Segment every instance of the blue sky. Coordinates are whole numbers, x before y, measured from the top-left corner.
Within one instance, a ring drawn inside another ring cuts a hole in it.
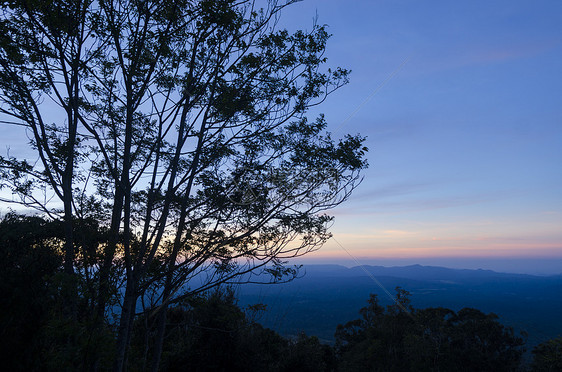
[[[360,133],[368,137],[370,167],[365,173],[365,179],[349,201],[335,210],[334,239],[306,258],[307,262],[336,262],[348,265],[359,263],[380,264],[421,263],[460,267],[479,267],[530,272],[562,272],[562,1],[384,1],[306,0],[287,7],[278,25],[291,29],[310,28],[317,13],[319,23],[328,25],[332,34],[327,53],[330,65],[352,69],[351,82],[335,93],[310,116],[324,112],[335,136]],[[2,146],[13,146],[25,139],[16,130],[3,132]],[[18,155],[26,155],[26,149],[19,149]]]
[[[335,239],[308,259],[331,259],[349,263],[349,258],[340,244],[361,262],[382,263],[392,259],[445,263],[450,262],[487,267],[479,258],[490,258],[489,262],[527,261],[536,258],[530,266],[556,262],[562,273],[562,72],[562,3],[555,1],[431,1],[377,1],[309,0],[290,6],[282,18],[281,25],[293,28],[309,28],[316,13],[320,24],[328,24],[332,37],[328,46],[329,63],[353,70],[350,84],[335,93],[318,111],[325,114],[335,134],[358,133],[368,136],[370,170],[365,173],[365,180],[349,201],[335,210],[336,220],[333,230]],[[394,72],[393,77],[377,89]]]

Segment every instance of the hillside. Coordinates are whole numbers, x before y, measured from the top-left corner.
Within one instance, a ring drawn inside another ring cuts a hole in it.
[[[336,326],[358,317],[358,309],[364,306],[370,293],[377,293],[383,305],[391,301],[383,286],[392,296],[397,285],[410,292],[413,306],[417,308],[442,307],[458,310],[464,307],[471,307],[498,314],[503,323],[528,333],[527,349],[541,342],[562,334],[562,322],[558,319],[562,309],[562,276],[549,276],[545,277],[519,274],[500,273],[488,270],[465,270],[416,265],[400,267],[369,266],[348,268],[336,265],[306,265],[301,278],[290,283],[268,286],[254,284],[241,286],[238,291],[241,306],[262,302],[267,305],[267,311],[259,320],[266,326],[274,329],[285,335],[294,335],[301,331],[317,336],[326,342],[332,342]]]

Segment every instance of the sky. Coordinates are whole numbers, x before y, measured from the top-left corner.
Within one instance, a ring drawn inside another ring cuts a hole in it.
[[[316,15],[320,24],[327,24],[332,37],[327,48],[328,65],[352,69],[350,83],[333,94],[317,111],[325,114],[334,135],[359,133],[367,137],[369,168],[364,174],[364,180],[349,200],[332,212],[336,219],[332,230],[334,237],[322,249],[306,257],[305,262],[334,262],[351,266],[357,264],[400,264],[419,263],[531,273],[562,273],[562,1],[381,1],[307,0],[288,7],[279,22],[283,27],[309,29]]]
[[[333,238],[324,247],[301,260],[307,263],[336,263],[352,266],[359,264],[396,265],[417,263],[466,268],[485,268],[505,271],[550,274],[562,271],[562,1],[490,1],[336,0],[304,0],[286,8],[278,24],[291,30],[310,29],[316,16],[319,24],[327,24],[332,35],[327,48],[328,65],[351,69],[350,83],[334,93],[309,116],[324,113],[334,137],[358,133],[367,137],[369,169],[364,172],[364,180],[348,201],[331,212],[336,218],[332,228]],[[0,142],[2,146],[20,141],[21,133],[5,131]]]

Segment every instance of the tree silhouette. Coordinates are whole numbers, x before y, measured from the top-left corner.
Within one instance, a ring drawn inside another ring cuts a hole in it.
[[[41,334],[49,319],[49,313],[53,305],[50,282],[63,262],[57,251],[58,247],[55,231],[60,227],[36,217],[20,217],[14,214],[7,214],[0,222],[0,306],[2,310],[0,314],[0,340],[3,357],[1,361],[4,369],[13,370],[38,370],[41,366],[41,358],[44,345],[42,341]],[[30,354],[38,357],[29,358]],[[57,241],[62,242],[62,238]]]
[[[207,294],[187,299],[181,304],[170,309],[168,316],[169,320],[166,329],[162,355],[162,369],[168,371],[270,371],[274,372],[291,371],[333,371],[335,367],[335,356],[331,347],[327,345],[322,345],[316,337],[310,337],[302,333],[295,338],[289,340],[251,320],[238,305],[232,288],[227,287],[215,289]],[[141,328],[150,327],[149,318],[140,318],[136,321],[132,355],[136,363],[132,368],[142,370],[145,362],[142,351],[146,346],[145,331]]]
[[[338,326],[335,336],[340,368],[346,371],[441,371],[445,370],[474,371],[515,371],[520,369],[524,342],[523,338],[515,335],[512,328],[502,325],[495,314],[485,314],[476,309],[464,308],[457,312],[444,308],[413,309],[409,304],[409,293],[397,287],[397,295],[394,304],[384,308],[378,302],[377,296],[372,294],[368,301],[368,306],[360,310],[362,318]]]
[[[538,345],[532,350],[533,357],[533,361],[531,370],[534,372],[550,372],[562,370],[562,337],[557,337],[557,338],[549,340]]]
[[[70,318],[77,318],[82,282],[88,283],[92,322],[101,333],[115,299],[120,300],[114,371],[125,369],[134,319],[140,310],[158,319],[158,335],[154,338],[152,370],[158,369],[168,306],[224,283],[252,281],[255,274],[267,274],[274,283],[295,277],[297,268],[285,266],[285,260],[318,249],[330,236],[327,229],[332,218],[323,213],[347,199],[360,180],[366,149],[360,136],[346,136],[340,140],[330,138],[323,116],[308,121],[307,109],[324,101],[327,95],[347,82],[348,70],[323,68],[325,44],[329,36],[324,27],[314,23],[310,31],[289,32],[275,28],[282,9],[294,2],[267,1],[262,9],[255,1],[123,0],[17,0],[1,2],[0,37],[0,120],[25,128],[37,157],[32,161],[10,154],[0,159],[1,200],[36,209],[49,218],[62,221],[64,272],[76,286],[70,289],[64,308]],[[80,252],[79,221],[97,221],[104,238]]]

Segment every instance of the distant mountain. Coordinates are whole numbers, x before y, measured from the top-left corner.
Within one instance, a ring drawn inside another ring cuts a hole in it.
[[[269,308],[261,320],[263,324],[276,330],[285,335],[294,335],[303,330],[310,335],[316,335],[326,342],[332,341],[336,326],[359,317],[359,309],[364,306],[370,293],[377,293],[382,304],[391,304],[387,292],[394,296],[394,287],[399,286],[411,292],[412,303],[415,308],[444,307],[458,310],[464,307],[473,307],[486,312],[493,312],[499,315],[502,323],[512,326],[517,330],[525,330],[529,334],[528,345],[532,346],[547,339],[562,335],[562,322],[558,319],[562,311],[562,276],[538,276],[519,274],[500,273],[489,270],[471,270],[415,265],[399,267],[367,266],[347,268],[339,265],[306,265],[302,271],[302,277],[290,283],[277,285],[243,285],[239,289],[240,305],[263,303]]]
[[[515,277],[532,279],[537,277],[532,275],[521,274],[501,273],[490,270],[476,269],[454,269],[442,267],[417,265],[386,267],[382,266],[372,266],[366,265],[349,268],[339,265],[308,265],[304,267],[304,272],[314,275],[333,276],[347,276],[347,277],[372,275],[421,280],[470,280],[478,278],[511,278]]]
[[[531,278],[532,275],[500,273],[494,271],[479,269],[475,270],[463,269],[452,269],[448,268],[431,266],[411,265],[412,266],[398,267],[366,266],[367,267],[354,267],[349,270],[361,273],[364,268],[372,274],[384,276],[389,276],[422,280],[471,280],[477,278],[491,278],[506,277]]]

